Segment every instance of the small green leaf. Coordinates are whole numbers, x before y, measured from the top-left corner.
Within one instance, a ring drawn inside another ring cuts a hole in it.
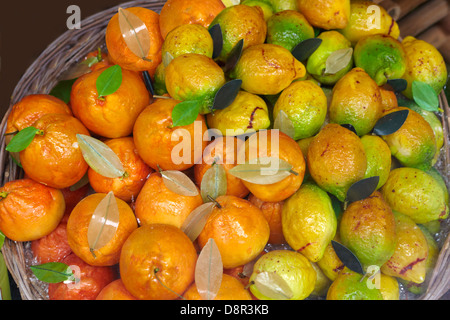
[[[187,100],[177,104],[172,111],[172,117],[173,127],[189,125],[193,123],[198,116],[201,106],[201,102],[198,100]]]
[[[215,96],[212,109],[215,110],[221,110],[226,108],[233,103],[240,90],[243,81],[239,79],[235,79],[228,82],[219,89]]]
[[[332,240],[331,243],[334,250],[336,254],[341,261],[346,267],[355,272],[360,274],[364,274],[364,271],[361,263],[354,253],[346,247],[338,242]]]
[[[242,54],[244,43],[244,39],[241,39],[233,48],[230,52],[224,65],[223,70],[226,73],[232,70],[236,65],[240,59],[240,58]]]
[[[212,58],[215,59],[219,56],[223,48],[223,37],[221,28],[220,24],[215,24],[209,28],[209,32],[213,40],[213,53]]]
[[[407,82],[405,79],[401,79],[401,78],[399,79],[389,79],[387,80],[387,84],[388,84],[392,87],[395,92],[401,92],[407,89]]]
[[[6,238],[2,231],[0,231],[0,252],[4,243],[5,238]]]
[[[392,112],[380,118],[375,125],[373,130],[373,134],[381,136],[389,135],[399,130],[403,126],[408,116],[410,110],[403,110]]]
[[[6,148],[6,151],[13,152],[19,152],[25,149],[29,146],[33,139],[40,131],[40,130],[32,126],[31,126],[22,130],[14,136]]]
[[[366,178],[356,182],[348,189],[346,201],[349,203],[359,201],[364,199],[370,196],[376,189],[378,185],[379,181],[379,176],[374,176],[372,177]]]
[[[412,82],[412,92],[414,101],[423,109],[427,111],[438,112],[439,110],[439,99],[436,91],[428,84],[417,80]]]
[[[70,98],[72,87],[75,82],[78,79],[72,79],[70,80],[65,80],[61,81],[51,90],[50,95],[60,99],[66,103],[66,104],[70,102]]]
[[[42,265],[30,266],[30,268],[34,275],[41,281],[48,283],[58,283],[74,279],[73,278],[73,272],[70,267],[63,263],[57,262],[50,262]]]
[[[122,81],[122,70],[119,65],[115,65],[110,67],[101,73],[96,82],[96,86],[99,97],[104,97],[114,93],[118,90],[121,85]]]
[[[318,48],[321,44],[322,43],[322,39],[318,38],[311,38],[303,41],[293,48],[291,52],[294,57],[299,61],[304,61],[308,59]]]

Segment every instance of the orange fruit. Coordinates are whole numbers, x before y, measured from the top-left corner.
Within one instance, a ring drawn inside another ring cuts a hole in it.
[[[138,300],[128,292],[123,284],[122,280],[121,279],[117,279],[112,282],[103,288],[98,295],[97,294],[96,300]]]
[[[135,207],[135,213],[140,225],[159,223],[172,225],[180,228],[188,215],[196,208],[204,203],[200,194],[193,196],[186,196],[180,195],[168,189],[165,185],[160,173],[156,172],[150,175],[136,200]]]
[[[10,133],[24,129],[30,126],[41,117],[46,114],[54,113],[58,113],[72,115],[71,110],[65,102],[53,96],[44,94],[35,94],[31,95],[27,95],[12,107],[7,119],[7,124],[5,133]]]
[[[178,228],[180,228],[186,218],[194,209],[203,204],[203,201],[200,193],[195,196],[185,196],[177,194],[166,187],[160,173],[156,172],[150,175],[136,200],[135,213],[140,225],[156,223],[170,224]]]
[[[269,224],[270,230],[270,236],[268,242],[271,244],[285,244],[286,242],[283,234],[281,220],[282,210],[284,201],[276,202],[269,202],[263,201],[252,194],[250,194],[248,199],[251,203],[259,208],[262,212],[266,219]]]
[[[57,283],[50,283],[48,287],[49,300],[94,300],[104,287],[116,279],[117,275],[112,267],[104,267],[92,266],[86,263],[75,254],[73,252],[60,262],[72,267],[72,270],[79,271],[79,274],[75,273],[76,277],[80,279],[80,283],[68,285],[63,282]]]
[[[122,70],[122,81],[118,90],[100,100],[97,91],[96,82],[98,78],[107,68],[103,68],[82,76],[73,84],[71,94],[71,104],[74,115],[92,132],[103,137],[110,138],[116,138],[129,136],[132,132],[134,123],[141,111],[150,104],[150,97],[142,78],[137,72]]]
[[[298,190],[303,181],[306,166],[303,154],[300,147],[297,142],[284,133],[280,132],[276,140],[276,135],[272,137],[276,130],[258,131],[255,137],[250,137],[246,142],[242,151],[238,151],[238,158],[241,152],[245,152],[245,162],[260,157],[275,157],[287,161],[292,165],[292,170],[297,174],[292,174],[277,183],[266,185],[255,184],[247,181],[243,181],[244,185],[250,190],[250,192],[263,201],[270,202],[277,202],[285,200]]]
[[[247,200],[232,196],[219,196],[216,200],[220,207],[215,206],[210,214],[202,231],[197,239],[200,248],[204,247],[210,238],[214,240],[221,254],[224,268],[232,268],[243,265],[253,260],[256,256],[262,252],[268,241],[270,233],[270,228],[261,210],[252,204]]]
[[[229,173],[229,170],[237,165],[237,151],[239,147],[244,141],[230,135],[229,137],[218,137],[206,147],[203,153],[202,161],[194,166],[194,178],[196,183],[200,188],[204,174],[211,168],[213,163],[222,165],[226,172],[227,188],[226,194],[242,198],[246,197],[249,193],[247,187],[243,184],[242,180]]]
[[[142,226],[135,230],[129,237],[123,245],[120,258],[120,270],[121,278],[127,290],[135,297],[142,300],[173,300],[183,293],[194,280],[194,275],[197,258],[197,253],[192,242],[180,229],[170,225],[160,224],[152,224]]]
[[[199,161],[207,142],[203,140],[203,136],[207,130],[205,119],[203,115],[199,115],[194,123],[185,126],[173,127],[172,116],[172,110],[180,101],[172,99],[157,99],[154,103],[147,107],[138,117],[134,126],[133,135],[135,144],[139,154],[145,163],[155,170],[158,170],[158,166],[164,170],[178,170],[183,171],[193,167],[196,162]],[[189,154],[185,155],[183,146],[187,144]],[[177,150],[181,144],[181,150]],[[196,142],[200,139],[201,143]]]
[[[39,264],[42,264],[52,262],[58,262],[62,260],[72,252],[67,239],[67,221],[61,221],[54,231],[47,235],[43,237],[36,240],[31,241],[31,249],[34,257]]]
[[[220,287],[215,298],[212,300],[253,300],[250,293],[239,280],[232,276],[227,274],[223,274],[221,286]],[[194,282],[183,295],[186,300],[203,300],[198,292],[196,284]]]
[[[0,229],[6,237],[14,241],[30,241],[39,239],[49,234],[55,230],[63,217],[65,209],[65,205],[63,196],[60,190],[45,186],[31,179],[21,179],[8,182],[0,189]]]
[[[70,214],[75,206],[87,195],[90,189],[89,183],[77,189],[72,191],[70,187],[60,189],[63,195],[65,201],[66,207],[65,214]]]
[[[20,152],[21,163],[26,174],[32,179],[36,181],[55,188],[61,189],[69,187],[73,185],[81,179],[87,171],[88,166],[77,143],[77,134],[89,135],[89,132],[79,120],[69,115],[61,114],[49,114],[43,116],[32,125],[42,131],[43,135],[37,134],[27,148]]]
[[[116,13],[110,20],[106,29],[105,39],[110,61],[114,64],[120,65],[122,68],[133,71],[148,71],[151,76],[153,76],[157,67],[162,62],[161,49],[163,42],[159,26],[159,14],[149,9],[141,7],[133,7],[124,9],[135,15],[145,24],[149,33],[150,41],[150,49],[145,60],[133,53],[128,47],[123,37],[119,23],[119,13]]]
[[[119,158],[124,167],[125,173],[124,177],[114,178],[108,178],[101,175],[91,168],[88,169],[88,175],[90,184],[97,193],[106,193],[113,191],[115,196],[126,202],[134,201],[145,183],[147,178],[153,170],[143,162],[138,153],[132,137],[126,137],[122,138],[117,138],[106,141],[105,144],[110,147]]]
[[[115,197],[119,211],[119,221],[118,226],[112,239],[104,247],[91,251],[88,241],[88,229],[94,212],[101,201],[105,198],[106,194],[97,193],[88,196],[78,203],[70,215],[67,224],[67,232],[68,242],[73,252],[87,263],[91,265],[100,266],[111,266],[118,263],[119,261],[121,247],[127,238],[138,226],[135,216],[130,206],[125,202]]]
[[[165,39],[166,35],[172,30],[178,26],[184,24],[198,24],[208,28],[210,24],[214,19],[225,7],[221,0],[199,0],[195,1],[185,0],[167,0],[161,10],[159,23],[162,37]]]

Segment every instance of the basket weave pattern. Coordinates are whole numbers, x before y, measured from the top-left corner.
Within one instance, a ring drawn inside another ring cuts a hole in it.
[[[92,16],[82,21],[80,30],[68,30],[52,43],[47,48],[27,70],[17,85],[11,97],[10,106],[1,123],[1,129],[0,167],[3,171],[0,177],[2,185],[6,183],[23,177],[23,172],[12,160],[5,148],[5,138],[3,134],[6,129],[6,121],[13,105],[29,94],[49,93],[58,82],[58,76],[63,72],[83,58],[90,52],[106,45],[104,37],[107,24],[111,18],[117,11],[119,6],[115,6]],[[39,281],[35,280],[29,268],[31,257],[29,243],[15,242],[7,239],[2,249],[7,265],[12,277],[19,287],[22,300],[43,300],[48,299],[47,286]],[[431,278],[427,292],[418,299],[424,300],[437,300],[450,289],[450,271],[448,267],[450,259],[449,237],[444,237],[441,244],[442,248],[435,269]],[[444,175],[448,186],[450,178],[449,120],[450,110],[443,92],[440,96],[441,107],[445,114],[442,118],[445,138],[445,145],[441,155],[440,168],[438,168]],[[159,13],[165,1],[143,0],[124,3],[120,5],[124,8],[138,6],[147,8]]]

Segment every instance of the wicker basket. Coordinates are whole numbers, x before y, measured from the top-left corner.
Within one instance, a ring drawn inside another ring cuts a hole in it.
[[[5,134],[6,126],[6,121],[13,105],[28,94],[49,93],[53,87],[57,84],[59,75],[84,57],[88,53],[95,50],[99,47],[105,47],[105,41],[104,37],[107,24],[111,18],[117,11],[119,6],[116,6],[92,16],[82,21],[82,28],[78,30],[69,30],[56,39],[38,58],[27,70],[17,85],[12,95],[10,106],[2,120],[0,130]],[[32,256],[29,242],[15,242],[7,239],[2,249],[9,272],[18,286],[23,300],[43,300],[48,299],[47,286],[32,275],[29,266],[32,262]],[[433,274],[430,280],[428,290],[418,299],[425,300],[437,300],[450,289],[450,270],[449,266],[450,254],[448,231],[440,237],[439,243],[442,248]],[[450,178],[449,118],[450,110],[445,96],[442,92],[440,96],[441,107],[446,113],[442,120],[445,136],[445,145],[440,157],[438,170],[445,176],[448,186]],[[5,138],[2,133],[0,153],[1,184],[18,179],[23,178],[23,172],[12,160],[5,148]],[[145,7],[159,13],[165,1],[143,0],[129,2],[119,5],[123,8],[137,6]]]

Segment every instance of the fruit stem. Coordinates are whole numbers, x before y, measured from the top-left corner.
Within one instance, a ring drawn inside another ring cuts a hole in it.
[[[253,281],[249,281],[249,282],[245,287],[246,291],[251,285],[253,285],[256,283]]]
[[[183,296],[174,291],[166,286],[159,278],[157,274],[160,271],[159,268],[155,268],[154,271],[155,278],[156,278],[160,285],[161,285],[166,289],[175,294],[180,298],[184,300],[186,300]]]
[[[104,59],[102,59],[102,54],[100,46],[98,49],[97,60],[99,62],[100,62]]]
[[[213,198],[209,195],[207,195],[207,198],[212,202],[220,209],[222,209],[222,207],[218,202],[218,201]]]
[[[292,174],[293,174],[297,176],[299,175],[299,173],[293,170],[288,171]]]
[[[0,197],[1,199],[0,200],[2,200],[7,197],[7,195],[10,193],[6,192],[0,192]]]

